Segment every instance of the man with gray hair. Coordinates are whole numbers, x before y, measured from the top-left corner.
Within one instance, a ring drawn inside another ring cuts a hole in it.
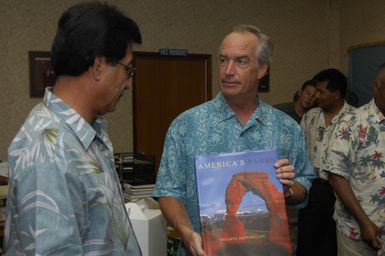
[[[275,164],[277,177],[284,187],[286,202],[290,204],[300,204],[304,202],[313,177],[313,171],[307,156],[303,133],[295,121],[283,113],[266,104],[257,95],[260,80],[266,73],[271,60],[272,45],[268,37],[260,32],[258,28],[248,25],[239,25],[223,39],[219,49],[219,81],[221,92],[212,100],[186,111],[176,118],[171,125],[166,136],[163,155],[161,160],[154,197],[158,197],[162,211],[167,220],[176,230],[182,238],[182,244],[178,255],[206,255],[202,247],[201,232],[195,173],[195,156],[201,155],[248,151],[253,150],[277,150],[280,159]]]
[[[385,255],[385,244],[384,240],[385,230],[385,132],[385,63],[380,68],[373,86],[374,92],[374,98],[367,104],[357,109],[341,121],[333,145],[331,146],[325,169],[328,173],[329,182],[337,195],[334,216],[337,226],[338,256],[360,256]]]

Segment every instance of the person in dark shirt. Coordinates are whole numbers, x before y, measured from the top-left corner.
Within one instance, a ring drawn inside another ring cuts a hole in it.
[[[286,113],[287,114],[299,123],[300,123],[301,119],[305,112],[316,105],[316,94],[317,92],[316,87],[317,81],[313,80],[309,80],[304,82],[301,88],[295,94],[292,102],[283,103],[274,105],[274,107]]]

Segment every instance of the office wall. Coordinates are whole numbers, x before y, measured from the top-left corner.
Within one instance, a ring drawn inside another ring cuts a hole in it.
[[[381,42],[385,42],[385,19],[384,15],[385,11],[385,2],[382,0],[370,0],[365,2],[357,0],[341,0],[341,13],[340,17],[341,25],[340,36],[341,50],[340,55],[342,71],[348,72],[349,62],[349,58],[348,49],[353,46]],[[384,63],[385,61],[385,55],[384,57]]]
[[[160,48],[186,48],[191,53],[213,54],[213,96],[218,91],[217,80],[217,48],[221,40],[234,24],[243,23],[255,24],[271,37],[274,44],[273,62],[271,68],[271,92],[261,94],[261,98],[272,104],[290,100],[294,92],[303,81],[311,77],[319,70],[329,65],[338,66],[340,61],[339,20],[339,0],[294,0],[290,1],[274,0],[267,1],[259,0],[244,0],[240,1],[222,0],[115,0],[107,2],[116,5],[127,13],[140,25],[143,36],[143,45],[135,49],[142,51],[156,51]],[[29,99],[28,50],[49,50],[59,16],[66,8],[79,1],[69,0],[54,1],[38,0],[2,0],[0,10],[0,57],[2,61],[0,67],[0,159],[6,159],[6,149],[30,110],[40,99]],[[106,115],[110,123],[109,132],[116,151],[132,151],[132,110],[131,93],[126,93],[115,113]],[[355,35],[349,34],[343,45],[353,43]],[[360,9],[359,2],[355,1],[353,12]],[[351,1],[343,1],[344,5]],[[382,16],[378,13],[378,20]],[[346,14],[345,18],[352,17]],[[344,27],[349,25],[343,22]]]

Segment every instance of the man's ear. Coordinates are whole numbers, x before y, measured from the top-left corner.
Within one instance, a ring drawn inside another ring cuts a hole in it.
[[[378,82],[373,82],[372,88],[373,86],[373,92],[375,96],[378,92],[380,84],[379,86]]]
[[[303,92],[303,89],[301,88],[299,89],[294,93],[298,95],[298,97],[302,97],[301,96]]]
[[[258,79],[260,79],[267,74],[267,73],[269,66],[268,64],[261,64],[263,65],[259,65],[257,69],[257,73]]]
[[[103,64],[103,58],[101,57],[96,57],[94,61],[94,63],[92,67],[90,67],[92,73],[95,80],[98,81],[101,79],[102,70]]]
[[[344,99],[344,97],[342,95],[340,90],[337,90],[332,93],[335,95],[335,99],[340,99],[338,98]]]

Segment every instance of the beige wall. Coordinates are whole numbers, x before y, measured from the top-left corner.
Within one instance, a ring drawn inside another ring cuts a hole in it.
[[[109,2],[121,8],[139,24],[143,35],[143,45],[135,49],[142,51],[156,51],[160,48],[187,48],[190,53],[213,54],[213,94],[218,91],[217,83],[216,58],[218,43],[234,24],[241,23],[255,24],[271,37],[274,45],[273,61],[271,69],[271,91],[260,95],[263,99],[272,104],[290,100],[295,89],[305,80],[312,77],[317,71],[328,66],[338,67],[341,61],[345,62],[344,50],[352,44],[382,39],[381,34],[385,28],[383,19],[384,5],[377,1],[362,2],[357,1],[321,0],[294,0],[290,1],[276,0],[265,1],[259,0],[245,0],[239,1],[231,0],[114,0]],[[48,51],[55,32],[58,19],[61,13],[67,8],[78,1],[70,0],[53,1],[35,0],[2,0],[0,10],[0,57],[2,61],[0,68],[0,111],[1,115],[0,136],[0,159],[6,159],[6,148],[30,110],[40,99],[29,99],[28,50]],[[116,151],[132,151],[132,135],[131,94],[127,93],[120,103],[116,112],[106,116],[110,123],[109,132]],[[357,19],[357,12],[364,14]],[[361,18],[368,19],[369,23],[363,22]]]
[[[341,50],[340,54],[341,62],[341,69],[346,72],[348,71],[349,59],[348,50],[350,46],[362,45],[380,42],[385,42],[385,1],[381,0],[370,0],[366,1],[354,0],[341,0],[341,13],[340,17],[341,23],[340,41],[341,45]],[[385,61],[385,55],[384,57],[384,63]]]

